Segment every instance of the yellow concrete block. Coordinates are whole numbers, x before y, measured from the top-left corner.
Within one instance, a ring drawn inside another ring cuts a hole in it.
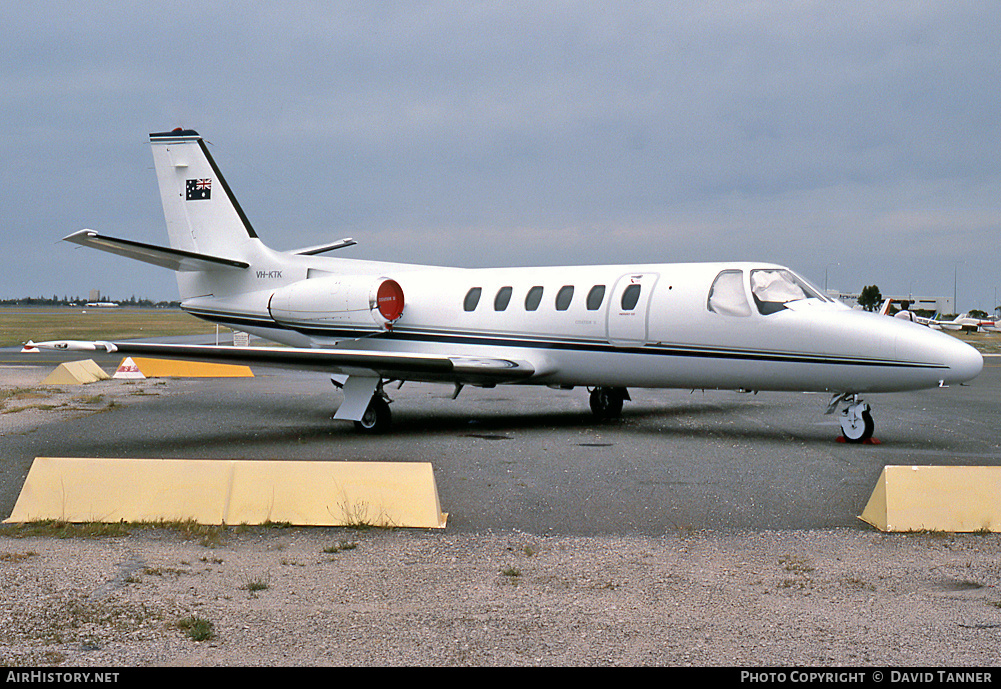
[[[141,373],[147,378],[166,377],[254,377],[253,373],[249,367],[240,365],[161,359],[156,359],[140,357],[132,357],[132,361]]]
[[[43,380],[41,384],[69,385],[90,383],[111,378],[111,377],[92,360],[84,360],[62,363]]]
[[[1001,466],[886,466],[883,471],[860,518],[880,530],[898,532],[930,530],[952,532],[1001,531]]]
[[[203,524],[259,524],[269,522],[287,522],[295,525],[332,526],[366,525],[392,527],[444,528],[448,516],[441,509],[431,465],[427,463],[149,459],[57,458],[36,457],[7,524],[50,519],[71,522],[147,522],[191,520]]]

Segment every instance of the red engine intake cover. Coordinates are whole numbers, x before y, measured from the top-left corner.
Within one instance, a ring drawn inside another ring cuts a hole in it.
[[[386,279],[379,286],[377,292],[377,306],[380,314],[390,322],[394,322],[401,317],[404,307],[404,295],[401,286],[395,281],[391,279]]]

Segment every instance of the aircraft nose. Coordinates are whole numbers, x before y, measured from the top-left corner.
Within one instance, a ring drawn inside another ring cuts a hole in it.
[[[983,357],[980,352],[973,347],[955,339],[954,344],[949,349],[946,356],[946,362],[949,368],[948,378],[944,379],[946,383],[959,383],[968,381],[976,377],[981,373],[983,366]]]

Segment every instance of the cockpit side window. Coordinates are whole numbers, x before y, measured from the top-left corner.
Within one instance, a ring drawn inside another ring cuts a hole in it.
[[[710,289],[707,303],[709,311],[727,316],[744,317],[751,315],[751,311],[744,288],[743,271],[739,270],[725,270],[718,274]]]
[[[815,289],[790,271],[782,269],[761,269],[751,271],[750,278],[752,295],[759,312],[765,316],[785,309],[787,303],[812,298],[829,301]]]

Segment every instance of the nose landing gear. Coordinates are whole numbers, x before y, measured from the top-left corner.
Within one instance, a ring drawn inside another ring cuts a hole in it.
[[[618,418],[621,414],[624,401],[629,399],[628,391],[624,388],[598,387],[592,390],[590,394],[589,403],[593,415],[599,420],[606,420]]]
[[[833,413],[840,402],[845,402],[848,406],[842,411],[840,423],[845,442],[852,443],[861,443],[871,439],[874,431],[874,423],[869,405],[856,393],[845,393],[834,397],[829,405],[827,413]]]

